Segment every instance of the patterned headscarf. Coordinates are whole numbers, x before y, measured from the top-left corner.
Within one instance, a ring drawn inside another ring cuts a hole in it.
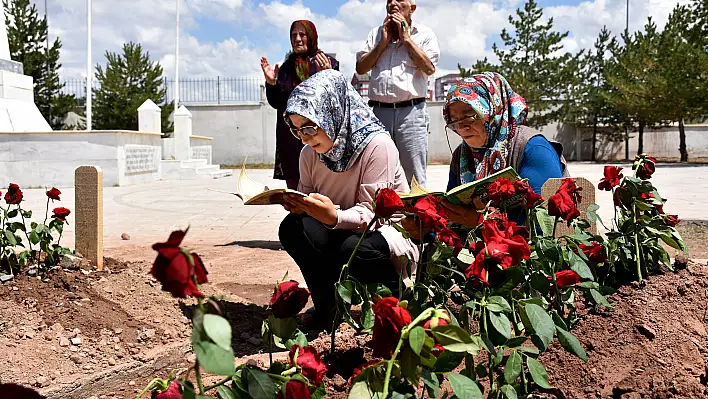
[[[460,159],[460,184],[478,180],[503,169],[507,166],[512,140],[519,125],[525,124],[528,108],[525,101],[520,95],[513,91],[506,79],[498,73],[492,72],[480,73],[459,81],[449,89],[443,111],[443,115],[447,124],[452,122],[449,112],[449,105],[455,102],[462,102],[470,106],[484,121],[484,127],[488,135],[484,148],[478,149],[472,149],[463,141]]]
[[[351,167],[374,136],[380,133],[386,133],[385,128],[357,92],[339,71],[328,69],[319,72],[313,75],[294,89],[288,100],[285,116],[296,114],[308,119],[324,130],[334,144],[331,150],[324,154],[319,154],[320,160],[331,170],[335,172],[343,172]]]
[[[293,52],[292,56],[294,61],[296,74],[299,80],[298,84],[308,79],[311,74],[310,67],[310,59],[316,55],[320,51],[318,47],[318,34],[314,23],[308,20],[296,20],[291,24],[290,31],[291,38],[294,29],[297,24],[301,24],[304,28],[307,36],[307,52],[302,54]]]

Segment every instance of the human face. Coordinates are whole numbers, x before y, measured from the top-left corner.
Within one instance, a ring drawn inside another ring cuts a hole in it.
[[[481,148],[485,146],[488,135],[484,127],[484,120],[480,118],[470,105],[460,101],[456,101],[449,105],[449,114],[456,131],[471,148]]]
[[[300,23],[296,23],[292,30],[290,39],[291,41],[292,48],[295,53],[306,53],[308,50],[308,39],[306,31],[304,26]]]
[[[416,4],[411,4],[411,0],[387,0],[387,4],[386,9],[389,15],[396,13],[400,13],[406,20],[410,21],[411,16],[416,8]]]
[[[313,135],[303,134],[299,134],[299,137],[302,143],[309,146],[319,154],[323,154],[329,151],[333,147],[333,142],[323,129],[322,129],[313,122],[306,118],[296,114],[292,114],[288,116],[290,120],[290,126],[296,129],[308,126],[316,127],[316,133]],[[306,130],[300,132],[306,133],[308,131]]]

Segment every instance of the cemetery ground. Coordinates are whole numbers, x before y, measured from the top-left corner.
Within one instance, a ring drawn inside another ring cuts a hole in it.
[[[174,300],[149,273],[155,254],[150,244],[165,241],[172,229],[191,227],[182,246],[199,252],[209,273],[209,283],[201,287],[206,295],[222,295],[225,299],[220,304],[233,329],[233,349],[240,362],[251,360],[267,365],[267,351],[260,338],[260,329],[275,282],[288,272],[291,278],[303,282],[297,267],[279,245],[277,237],[278,224],[286,213],[278,207],[244,207],[238,198],[220,192],[235,189],[236,177],[210,181],[161,182],[127,187],[104,187],[104,270],[97,272],[87,260],[81,260],[43,280],[24,276],[0,286],[0,381],[33,385],[49,398],[133,398],[155,376],[166,378],[171,368],[187,367],[190,354],[189,337],[191,329],[188,317],[193,300]],[[678,272],[652,277],[645,283],[625,286],[609,298],[615,309],[602,313],[580,307],[582,319],[574,331],[590,357],[587,364],[561,350],[550,349],[542,358],[554,385],[563,389],[549,392],[549,398],[696,398],[705,396],[708,383],[708,340],[706,312],[708,304],[708,246],[704,243],[708,235],[708,188],[700,178],[708,173],[708,166],[660,165],[652,180],[668,200],[665,209],[683,219],[678,228],[690,250],[689,259],[677,258]],[[328,397],[346,397],[346,382],[358,360],[369,357],[371,350],[362,346],[366,339],[344,325],[337,336],[338,347],[350,347],[345,358],[338,358],[326,378]],[[602,164],[570,164],[572,175],[586,177],[596,184],[602,176]],[[25,199],[30,209],[44,209],[44,189],[25,189]],[[447,177],[447,166],[432,166],[430,170],[431,188],[444,188]],[[599,214],[605,220],[611,219],[611,195],[597,191]],[[311,344],[321,351],[329,347],[329,335],[308,333]],[[280,185],[270,179],[270,170],[252,170],[250,176],[273,187]],[[74,224],[71,216],[62,244],[73,249]],[[62,205],[74,210],[74,190],[64,189]]]

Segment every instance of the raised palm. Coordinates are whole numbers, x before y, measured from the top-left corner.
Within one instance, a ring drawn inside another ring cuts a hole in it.
[[[261,59],[261,67],[264,74],[265,79],[270,85],[275,83],[279,67],[276,63],[275,67],[271,66],[267,59],[263,56]]]

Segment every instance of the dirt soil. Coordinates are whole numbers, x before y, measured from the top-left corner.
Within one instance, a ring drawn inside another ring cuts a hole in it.
[[[708,308],[708,265],[690,262],[687,269],[674,273],[651,277],[644,283],[623,287],[609,299],[615,308],[608,313],[586,313],[573,331],[588,352],[588,364],[584,363],[557,346],[541,356],[542,363],[547,367],[551,383],[563,392],[557,394],[557,398],[610,398],[614,399],[667,398],[708,398],[708,340],[706,312]]]
[[[676,227],[689,249],[689,257],[696,259],[708,259],[708,248],[705,244],[708,240],[708,221],[694,220],[682,220]],[[679,251],[671,249],[670,254],[673,254]]]

